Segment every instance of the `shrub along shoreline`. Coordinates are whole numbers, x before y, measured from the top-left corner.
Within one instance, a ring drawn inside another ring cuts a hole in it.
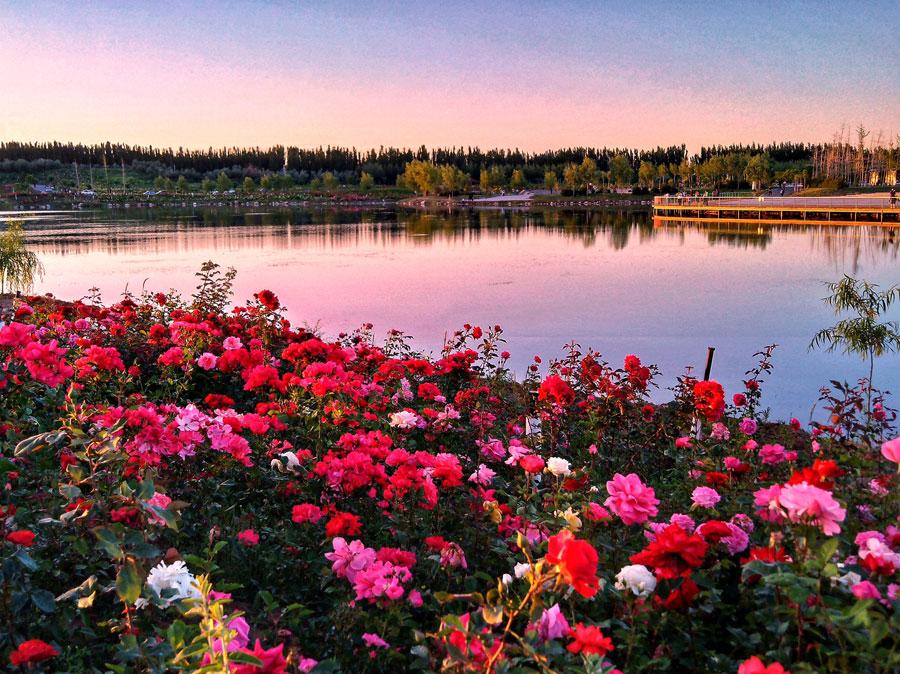
[[[0,524],[0,656],[5,665],[35,671],[428,672],[890,672],[900,666],[897,569],[900,565],[897,414],[879,392],[833,385],[823,399],[830,418],[810,426],[765,423],[760,413],[769,355],[764,351],[740,391],[725,392],[717,382],[680,377],[670,404],[655,406],[646,399],[657,371],[631,355],[620,366],[574,349],[558,362],[533,364],[524,383],[511,380],[501,327],[463,326],[434,360],[413,352],[401,332],[377,344],[368,326],[329,341],[289,324],[276,294],[264,289],[243,306],[229,309],[232,274],[207,264],[193,298],[148,293],[107,306],[30,297],[4,316],[0,334],[0,471],[5,483]]]

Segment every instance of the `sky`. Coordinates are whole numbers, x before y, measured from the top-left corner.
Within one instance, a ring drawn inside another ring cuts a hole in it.
[[[234,2],[59,2],[0,0],[0,140],[114,142],[192,148],[286,144],[302,146],[445,146],[516,147],[529,151],[578,146],[651,147],[685,143],[694,152],[702,145],[777,141],[827,141],[842,127],[863,124],[888,138],[900,133],[900,13],[893,2],[581,2],[467,2],[454,0],[407,2]]]

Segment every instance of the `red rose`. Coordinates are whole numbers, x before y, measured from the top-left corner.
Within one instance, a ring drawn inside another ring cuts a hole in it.
[[[699,536],[695,534],[689,535],[683,528],[676,524],[671,524],[658,534],[656,540],[650,543],[644,550],[631,556],[630,560],[634,563],[653,567],[658,578],[663,579],[672,579],[682,576],[689,576],[692,570],[700,566],[708,548],[708,544]]]
[[[551,375],[546,378],[540,386],[538,399],[542,401],[549,399],[554,402],[563,406],[571,404],[574,400],[575,396],[575,392],[567,382],[557,375]]]
[[[256,299],[269,310],[274,311],[280,307],[280,302],[277,296],[271,290],[262,290],[256,295]]]
[[[7,540],[15,544],[25,547],[30,547],[34,544],[35,536],[33,532],[26,530],[18,530],[7,534],[6,539]]]
[[[54,647],[39,639],[31,639],[20,644],[17,649],[10,653],[10,663],[15,666],[31,663],[41,662],[55,657],[60,654]]]
[[[690,607],[694,599],[700,591],[699,586],[690,578],[686,578],[679,587],[672,591],[664,601],[657,596],[654,596],[654,603],[659,606],[668,610],[678,610]]]
[[[598,590],[599,580],[596,575],[598,560],[598,554],[591,544],[586,541],[576,539],[570,530],[566,529],[549,539],[549,546],[546,558],[548,562],[557,566],[561,577],[581,595],[588,598],[594,596]]]
[[[527,455],[519,458],[519,465],[525,472],[537,474],[541,472],[545,465],[544,459],[542,457],[535,455]]]
[[[605,637],[600,629],[593,625],[585,626],[582,622],[575,625],[571,635],[574,641],[567,646],[567,650],[573,653],[595,654],[603,656],[614,649],[612,641],[609,637]]]
[[[718,520],[710,520],[702,524],[697,528],[696,533],[700,535],[706,541],[713,544],[718,543],[721,539],[726,538],[732,535],[732,531],[726,523]]]
[[[326,536],[331,537],[342,536],[346,535],[353,536],[358,534],[361,530],[361,521],[356,515],[345,512],[339,512],[326,523]]]
[[[694,385],[694,397],[696,410],[706,418],[709,422],[716,422],[722,417],[725,408],[724,391],[722,386],[718,382],[711,380],[706,380],[702,381],[697,381]]]

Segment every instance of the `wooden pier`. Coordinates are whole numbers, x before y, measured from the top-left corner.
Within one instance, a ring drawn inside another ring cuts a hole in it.
[[[848,196],[844,197],[774,197],[770,196],[754,197],[712,197],[663,195],[655,197],[653,203],[654,217],[672,221],[743,220],[772,224],[777,223],[787,224],[882,225],[892,227],[900,226],[900,206],[892,204],[889,197]]]

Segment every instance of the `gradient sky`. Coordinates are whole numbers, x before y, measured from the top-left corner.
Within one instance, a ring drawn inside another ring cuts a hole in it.
[[[0,0],[0,140],[102,141],[193,147],[276,144],[372,146],[473,145],[538,150],[576,145],[644,147],[685,143],[693,150],[712,143],[827,140],[842,126],[862,123],[889,136],[900,133],[900,13],[895,2],[523,2],[235,2],[35,2]]]

